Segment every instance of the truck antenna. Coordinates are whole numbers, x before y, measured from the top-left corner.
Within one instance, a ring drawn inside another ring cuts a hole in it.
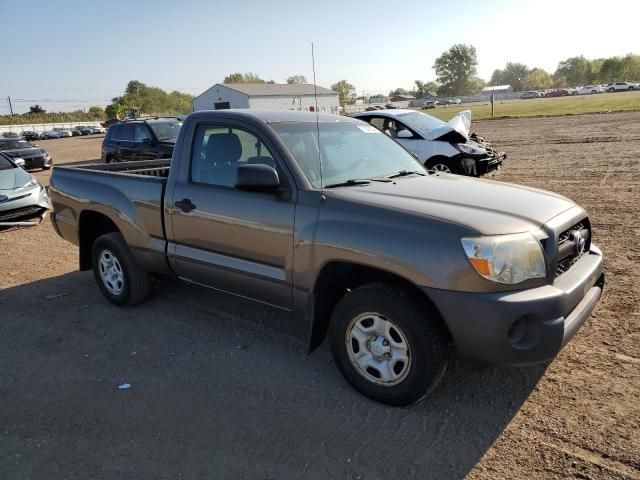
[[[320,187],[322,191],[324,188],[323,173],[320,143],[319,121],[318,110],[317,91],[316,76],[315,65],[314,44],[315,43],[311,42],[311,46],[312,66],[313,73],[314,95],[316,123],[317,137],[317,146],[319,163],[320,177]]]

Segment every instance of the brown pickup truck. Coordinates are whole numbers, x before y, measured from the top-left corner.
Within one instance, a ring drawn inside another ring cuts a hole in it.
[[[598,303],[604,283],[602,254],[592,241],[592,228],[585,211],[565,196],[510,184],[427,171],[407,150],[374,127],[357,119],[323,114],[226,110],[195,113],[186,118],[177,140],[172,160],[54,168],[50,190],[53,225],[62,237],[79,246],[80,270],[93,269],[97,284],[110,302],[127,307],[145,299],[152,275],[167,275],[295,312],[295,326],[304,331],[311,351],[328,336],[338,367],[350,383],[363,394],[387,404],[402,405],[418,401],[437,385],[446,370],[450,343],[464,356],[499,365],[523,365],[549,360],[571,339]]]

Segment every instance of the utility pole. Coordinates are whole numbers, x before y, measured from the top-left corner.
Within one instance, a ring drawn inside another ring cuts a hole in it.
[[[12,117],[14,114],[12,107],[10,96],[7,97],[10,109],[11,115]]]

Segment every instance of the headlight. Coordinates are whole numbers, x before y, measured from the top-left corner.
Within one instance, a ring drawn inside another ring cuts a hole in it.
[[[540,243],[529,233],[480,237],[469,237],[461,239],[462,245],[470,262],[478,273],[489,280],[505,284],[517,284],[529,279],[538,278],[544,278],[546,274],[544,255]]]
[[[456,148],[461,152],[469,155],[478,156],[482,156],[487,154],[486,150],[482,148],[477,147],[465,144],[454,144],[455,148]]]
[[[24,189],[33,187],[37,185],[38,185],[38,180],[37,182],[36,178],[32,177],[29,181],[20,187],[18,188],[20,189]]]

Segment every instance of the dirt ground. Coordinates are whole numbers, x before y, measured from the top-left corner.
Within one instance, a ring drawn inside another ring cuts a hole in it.
[[[569,117],[476,122],[473,127],[510,155],[497,179],[552,190],[571,198],[589,210],[595,240],[606,254],[606,284],[603,299],[585,326],[551,364],[521,369],[482,368],[463,360],[454,361],[441,387],[426,401],[410,408],[392,408],[373,403],[354,392],[339,375],[326,348],[306,357],[302,342],[279,332],[289,318],[283,313],[209,291],[170,282],[160,284],[150,300],[134,309],[119,309],[107,304],[95,287],[91,273],[77,272],[77,249],[57,237],[48,221],[38,227],[0,232],[0,479],[183,478],[273,479],[278,478],[523,478],[640,479],[640,228],[638,224],[640,171],[640,112]],[[40,142],[60,165],[99,158],[100,138],[95,136]],[[47,184],[47,171],[35,175]],[[117,389],[124,382],[132,385],[130,389]]]

